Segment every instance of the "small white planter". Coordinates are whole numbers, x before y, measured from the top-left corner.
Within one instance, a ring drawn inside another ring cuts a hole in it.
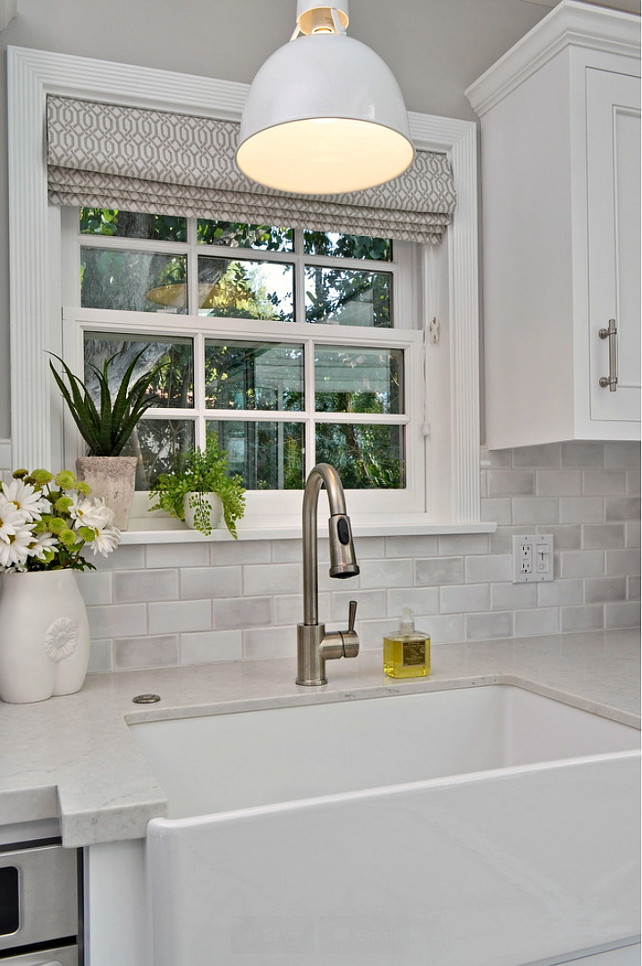
[[[223,504],[217,493],[208,493],[190,492],[184,496],[184,511],[186,524],[192,529],[198,529],[208,534],[213,530],[220,527],[223,514]]]

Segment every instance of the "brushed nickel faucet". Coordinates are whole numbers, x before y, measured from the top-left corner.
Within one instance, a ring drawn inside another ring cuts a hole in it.
[[[340,478],[335,468],[326,463],[319,463],[310,471],[304,491],[302,515],[303,543],[303,597],[304,609],[303,622],[297,625],[298,672],[296,681],[298,685],[313,686],[326,685],[325,660],[346,657],[356,657],[359,651],[359,640],[354,628],[357,606],[357,601],[349,601],[348,630],[325,634],[325,624],[318,622],[317,506],[320,487],[325,484],[330,507],[329,529],[330,551],[330,577],[343,579],[358,575],[360,571],[356,560],[349,518],[346,514],[344,491]]]

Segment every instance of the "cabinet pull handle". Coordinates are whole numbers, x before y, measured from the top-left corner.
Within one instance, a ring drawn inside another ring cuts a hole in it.
[[[609,373],[608,377],[601,377],[599,380],[600,387],[607,388],[612,392],[616,391],[618,382],[617,369],[617,344],[616,339],[617,335],[616,320],[610,318],[608,328],[601,328],[598,333],[601,339],[608,339],[609,359]]]

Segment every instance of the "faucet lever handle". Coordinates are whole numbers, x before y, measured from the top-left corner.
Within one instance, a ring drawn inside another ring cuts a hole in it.
[[[356,621],[357,603],[356,599],[349,602],[348,623],[348,632],[351,633],[354,631],[355,621]]]
[[[356,657],[359,652],[359,639],[354,629],[357,609],[357,601],[351,600],[349,604],[348,623],[348,627],[347,631],[341,633],[343,656],[347,658]]]

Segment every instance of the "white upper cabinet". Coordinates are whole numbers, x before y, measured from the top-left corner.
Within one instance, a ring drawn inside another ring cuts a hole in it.
[[[640,86],[638,77],[587,68],[588,248],[588,290],[591,420],[636,421],[640,415],[640,151]],[[617,334],[609,340],[594,337],[612,320]],[[600,380],[608,379],[610,370],[618,382],[600,387]]]
[[[640,17],[564,0],[466,92],[481,121],[482,221],[486,444],[493,449],[575,439],[638,439],[640,427]]]

